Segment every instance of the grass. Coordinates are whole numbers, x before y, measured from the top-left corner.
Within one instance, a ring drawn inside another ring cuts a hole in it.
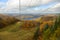
[[[20,24],[16,23],[11,25],[10,25],[2,29],[0,29],[0,31],[11,31],[18,28],[21,24],[19,23]]]
[[[10,25],[2,29],[0,29],[0,40],[33,40],[33,37],[35,32],[37,28],[37,27],[29,29],[29,30],[24,29],[20,29],[20,25],[23,23],[17,23]]]
[[[44,28],[42,32],[39,31],[41,31],[40,28],[41,27],[36,26],[38,27],[31,27],[29,28],[28,26],[28,29],[25,29],[21,28],[21,25],[24,23],[18,22],[16,23],[8,26],[2,29],[0,29],[0,40],[38,40],[39,37],[42,36],[42,38],[40,39],[45,40],[60,40],[60,30],[59,32],[60,28],[60,18],[58,18],[59,21],[57,23],[57,21],[53,24],[54,25],[50,27],[48,24],[44,26]],[[41,32],[43,34],[40,35]],[[30,22],[29,21],[29,23],[30,23]],[[34,38],[35,39],[33,39],[33,38]]]

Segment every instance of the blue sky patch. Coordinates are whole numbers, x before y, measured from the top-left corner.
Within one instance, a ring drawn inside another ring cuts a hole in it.
[[[9,0],[0,0],[0,2],[7,2]]]

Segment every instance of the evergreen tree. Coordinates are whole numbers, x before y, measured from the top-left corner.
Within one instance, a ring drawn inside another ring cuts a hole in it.
[[[58,22],[58,20],[57,18],[53,26],[54,30],[57,30],[58,24],[57,20]]]
[[[58,26],[60,26],[60,15],[58,18]]]
[[[47,30],[49,27],[49,26],[50,25],[46,24],[43,30],[43,32]]]
[[[38,27],[34,35],[34,39],[33,37],[34,40],[38,40],[40,33],[40,28]]]

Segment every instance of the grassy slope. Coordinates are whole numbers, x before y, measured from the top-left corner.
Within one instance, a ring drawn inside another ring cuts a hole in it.
[[[16,23],[14,24],[13,24],[5,28],[1,29],[0,30],[0,40],[32,40],[34,34],[36,29],[38,28],[33,28],[29,30],[21,29],[20,28],[21,23]]]
[[[60,28],[60,15],[59,18],[55,21],[54,25],[50,27],[48,26],[46,27],[48,27],[45,31],[44,29],[42,36],[43,34],[43,40],[60,40],[60,30],[59,32]]]
[[[39,34],[39,40],[60,40],[60,31],[59,30],[60,30],[60,21],[59,18],[58,18],[59,21],[58,21],[59,23],[56,23],[56,24],[54,23],[56,18],[54,20],[49,19],[48,21],[45,21],[48,18],[44,19],[44,21],[42,20],[42,24],[40,25],[40,32],[42,32],[42,34],[41,35]],[[57,30],[54,30],[56,25],[57,25]],[[45,27],[47,23],[49,26]],[[39,20],[37,20],[38,22]],[[55,24],[55,26],[53,24]],[[44,29],[46,29],[45,31]],[[40,20],[41,21],[41,20]],[[58,24],[59,24],[59,25]],[[52,25],[53,25],[53,26]],[[52,27],[51,26],[52,26]],[[48,27],[48,28],[47,28]],[[51,27],[51,28],[50,27]],[[54,28],[53,27],[54,27]],[[52,31],[53,30],[53,31]],[[43,31],[43,32],[42,31]],[[37,35],[37,34],[36,35]]]
[[[16,17],[6,15],[0,14],[0,28],[3,28],[8,25],[13,24],[19,21],[21,21],[15,18]]]
[[[33,40],[32,38],[34,37],[34,34],[36,32],[37,27],[34,27],[34,28],[28,29],[27,31],[26,29],[20,29],[20,26],[22,23],[17,22],[17,23],[10,25],[2,29],[0,29],[0,40]],[[44,31],[44,33],[42,35],[43,35],[43,40],[50,40],[48,38],[50,38],[51,40],[60,40],[58,37],[60,37],[60,32],[59,31],[60,30],[60,27],[58,27],[56,31],[54,31],[54,33],[52,34],[52,33],[50,33],[50,29],[48,29],[46,31]],[[45,21],[45,22],[42,23],[45,24],[48,23],[49,24],[52,23],[53,24],[52,22],[48,21],[48,22]],[[40,26],[40,27],[43,27],[43,25]],[[40,32],[42,28],[40,29]],[[40,33],[37,33],[36,35]],[[57,37],[56,37],[56,34],[57,34]],[[51,37],[50,35],[52,35]],[[39,20],[40,21],[40,20]],[[36,36],[35,36],[36,37]],[[58,39],[57,39],[58,38]]]

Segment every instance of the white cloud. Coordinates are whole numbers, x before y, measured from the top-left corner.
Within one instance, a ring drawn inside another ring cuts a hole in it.
[[[0,6],[2,6],[1,8],[0,10],[0,14],[1,12],[4,13],[18,13],[19,11],[19,0],[9,0],[6,2],[1,3],[0,1]],[[3,7],[2,5],[4,5]]]
[[[49,13],[49,12],[52,13],[52,12],[60,12],[60,0],[33,0],[33,1],[32,0],[29,1],[29,0],[21,0],[22,2],[21,2],[22,8],[21,8],[21,13],[39,13],[40,12],[41,13],[45,12],[46,13],[48,12]],[[35,9],[30,9],[25,7],[34,7],[34,6],[40,5],[41,6],[41,5],[46,5],[46,4],[53,3],[54,5],[53,6],[51,4],[50,7],[47,8],[47,9],[43,9],[43,8],[39,9],[39,7],[38,8],[36,11]],[[54,3],[56,3],[55,5]],[[29,9],[28,11],[27,9]],[[32,1],[32,2],[31,1]]]
[[[18,8],[19,8],[19,0],[8,0],[6,7],[7,5],[7,9]]]
[[[49,4],[47,3],[52,2],[52,0],[41,0],[41,4],[43,5],[44,4]]]
[[[55,8],[60,7],[60,3],[58,3],[53,7],[51,8]]]
[[[21,8],[20,6],[20,12],[23,13],[38,13],[42,11],[44,9],[39,9],[39,7],[36,11],[36,9],[30,9],[27,7],[32,7],[36,6],[45,5],[51,2],[53,0],[20,0],[20,4]],[[28,9],[30,10],[27,10]]]
[[[5,10],[9,12],[19,12],[19,0],[8,0],[6,7],[6,9]]]
[[[58,3],[48,9],[44,10],[44,12],[51,12],[55,13],[56,12],[60,12],[60,3]]]
[[[7,2],[0,2],[0,12],[4,12],[4,13],[19,13],[19,10],[21,13],[58,12],[60,11],[60,3],[59,2],[60,2],[60,0],[8,0]],[[44,9],[42,8],[42,9],[40,9],[38,8],[38,9],[30,9],[28,7],[41,6],[41,5],[45,5],[49,3],[53,2],[53,3],[56,2],[56,5],[54,5],[53,7],[50,7],[49,9]],[[20,9],[20,10],[19,9]]]
[[[28,7],[31,6],[37,6],[43,4],[41,5],[49,3],[49,2],[53,0],[20,0],[20,5],[25,7],[28,6]]]

